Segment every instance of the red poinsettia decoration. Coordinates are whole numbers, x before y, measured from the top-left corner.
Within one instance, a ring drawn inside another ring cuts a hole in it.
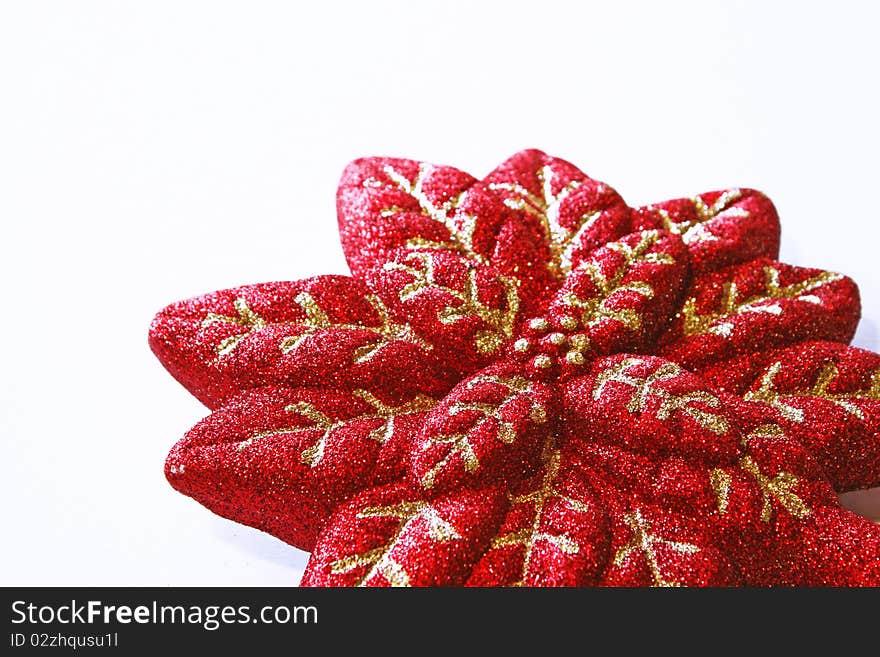
[[[559,159],[531,150],[516,154],[481,181],[453,168],[399,159],[369,158],[348,165],[338,192],[339,231],[354,276],[328,276],[225,290],[169,306],[154,319],[149,340],[167,370],[215,412],[190,431],[168,456],[166,475],[173,486],[223,516],[264,530],[312,554],[303,585],[880,585],[880,527],[840,507],[837,492],[880,484],[880,355],[847,346],[860,314],[857,287],[843,275],[778,263],[779,223],[772,203],[756,190],[735,189],[631,209],[614,190]]]

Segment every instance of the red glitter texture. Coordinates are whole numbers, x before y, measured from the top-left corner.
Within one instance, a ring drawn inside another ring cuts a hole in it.
[[[171,305],[158,314],[150,330],[150,346],[173,376],[214,411],[171,449],[165,473],[173,486],[222,516],[262,529],[312,554],[302,584],[318,586],[389,585],[561,586],[590,585],[880,585],[880,526],[841,508],[836,493],[880,484],[880,355],[849,347],[860,313],[857,287],[842,275],[778,263],[779,221],[772,203],[758,191],[733,189],[631,209],[614,190],[559,159],[531,150],[518,153],[480,181],[454,168],[392,158],[357,159],[343,173],[337,199],[342,243],[354,277],[328,276],[225,290]]]

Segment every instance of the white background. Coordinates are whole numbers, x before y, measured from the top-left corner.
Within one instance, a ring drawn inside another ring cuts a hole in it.
[[[270,537],[218,518],[165,484],[163,458],[173,443],[207,412],[157,364],[147,346],[146,332],[153,313],[170,301],[233,285],[347,271],[336,235],[334,195],[338,176],[348,160],[365,155],[405,156],[458,166],[480,176],[518,149],[535,146],[573,161],[594,177],[610,182],[634,205],[734,185],[759,187],[773,197],[783,220],[782,260],[845,272],[860,282],[865,318],[854,343],[880,349],[880,282],[878,272],[880,157],[880,4],[868,2],[779,3],[477,2],[393,3],[51,2],[23,1],[0,4],[0,203],[2,292],[0,334],[3,538],[0,542],[0,583],[7,585],[284,585],[297,583],[307,556]],[[870,515],[880,516],[880,494],[847,500]]]

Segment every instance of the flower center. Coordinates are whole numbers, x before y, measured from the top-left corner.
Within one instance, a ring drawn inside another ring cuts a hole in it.
[[[510,351],[513,358],[519,362],[526,364],[532,378],[543,380],[560,377],[566,377],[579,371],[587,361],[587,355],[590,350],[590,340],[588,335],[582,331],[579,320],[574,315],[566,315],[558,318],[537,317],[530,320],[525,324],[520,336],[513,344]]]

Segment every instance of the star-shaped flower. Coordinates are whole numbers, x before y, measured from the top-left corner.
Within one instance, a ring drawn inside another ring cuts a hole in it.
[[[847,346],[860,314],[857,286],[843,275],[778,263],[779,223],[773,204],[758,191],[734,189],[632,209],[613,190],[563,161],[533,150],[518,153],[480,181],[456,169],[399,159],[372,158],[355,161],[344,172],[338,194],[339,231],[353,274],[233,288],[175,304],[158,313],[150,332],[151,347],[172,374],[214,411],[171,450],[165,470],[171,485],[221,515],[261,529],[313,554],[302,582],[309,585],[841,585],[880,584],[880,527],[840,507],[836,492],[880,484],[880,355]]]

